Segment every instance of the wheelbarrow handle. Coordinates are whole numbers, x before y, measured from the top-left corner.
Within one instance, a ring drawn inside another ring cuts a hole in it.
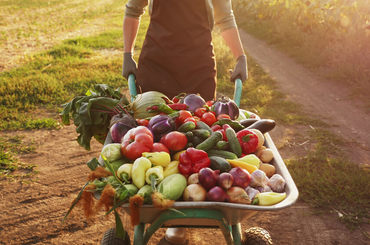
[[[240,106],[241,95],[242,91],[242,83],[241,79],[236,79],[235,81],[234,100],[238,107]],[[131,98],[131,102],[132,102],[137,94],[135,80],[135,75],[131,74],[130,74],[128,78],[129,91],[130,93]]]

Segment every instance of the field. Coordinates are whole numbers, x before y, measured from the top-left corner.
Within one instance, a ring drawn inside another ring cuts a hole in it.
[[[0,231],[3,244],[97,244],[107,228],[114,226],[113,218],[106,220],[101,216],[91,224],[77,211],[62,225],[61,221],[73,199],[84,184],[89,171],[86,162],[100,153],[101,145],[93,139],[91,151],[87,151],[77,144],[74,125],[64,126],[59,117],[63,104],[91,89],[94,84],[109,84],[127,91],[127,82],[121,75],[122,53],[122,22],[124,14],[124,3],[115,0],[90,2],[86,1],[21,1],[4,1],[0,2],[0,146],[0,192],[2,209]],[[342,52],[341,46],[354,43],[349,37],[333,46],[323,45],[321,53],[329,47],[341,53],[347,53],[352,59],[347,65],[350,77],[363,78],[351,80],[333,69],[344,70],[332,60],[316,59],[301,62],[314,72],[332,71],[342,79],[330,76],[331,81],[319,80],[322,84],[315,83],[315,89],[295,83],[286,76],[280,80],[273,70],[261,69],[269,58],[258,60],[256,54],[248,54],[249,78],[243,85],[241,107],[256,112],[262,117],[275,119],[278,125],[271,134],[300,191],[300,200],[292,209],[258,214],[242,224],[243,229],[252,226],[265,227],[278,244],[317,244],[317,240],[329,244],[369,244],[369,238],[369,157],[370,146],[365,128],[369,117],[366,111],[368,99],[363,93],[369,88],[368,43],[369,33],[365,27],[356,40],[356,46],[362,49]],[[294,57],[307,57],[310,40],[306,39],[303,48],[287,38],[276,37],[276,28],[287,29],[282,26],[271,26],[267,20],[272,17],[264,12],[254,16],[252,24],[245,21],[245,10],[255,14],[265,9],[256,8],[255,12],[245,6],[235,11],[239,26],[246,31],[267,39],[268,48],[284,50]],[[228,70],[236,63],[216,29],[213,35],[218,71],[218,93],[233,96],[233,85],[228,80]],[[319,116],[306,108],[312,101],[321,106],[324,113],[330,103],[319,97],[304,97],[306,92],[322,91],[327,88],[336,95],[336,90],[341,91],[340,104],[332,105],[331,110],[338,112]],[[188,235],[189,244],[210,244],[214,237],[221,237],[220,231],[208,230],[193,230]],[[141,46],[150,20],[146,13],[142,19],[136,46],[135,60],[139,57]],[[151,244],[165,244],[163,228],[151,240]],[[354,101],[356,114],[348,114],[353,118],[344,118],[340,108],[351,108]],[[255,30],[258,25],[268,27],[272,35],[259,35]],[[282,64],[280,73],[286,74],[294,72],[299,75],[307,75],[290,66],[286,70]],[[279,24],[298,17],[279,12]],[[358,23],[368,24],[368,14],[365,7],[360,9],[364,11]],[[133,234],[126,214],[123,225]],[[321,27],[311,25],[312,35],[321,38],[315,34]],[[248,47],[263,45],[256,38]],[[277,60],[288,65],[288,59],[280,55]],[[339,63],[347,58],[336,55]],[[366,59],[362,59],[353,54],[362,54]],[[351,121],[358,123],[355,131]],[[295,89],[289,88],[289,84],[296,84]],[[303,30],[295,29],[304,37]],[[261,2],[255,1],[257,6],[263,6]],[[317,231],[327,229],[327,233]],[[297,230],[302,230],[301,237]]]

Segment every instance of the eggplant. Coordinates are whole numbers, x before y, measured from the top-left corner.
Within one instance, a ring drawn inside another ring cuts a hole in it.
[[[264,134],[272,130],[276,125],[275,121],[271,119],[262,119],[255,122],[246,128],[249,129],[255,129],[259,130],[262,134]]]
[[[238,122],[245,127],[247,127],[258,121],[259,121],[259,119],[251,118],[247,119],[244,119]]]
[[[160,114],[151,118],[149,122],[148,127],[154,135],[154,140],[158,143],[161,138],[161,137],[173,130],[175,129],[175,120],[177,116],[173,117],[171,117],[165,114]]]
[[[238,118],[239,116],[239,108],[235,102],[231,99],[225,96],[223,96],[215,102],[213,106],[213,110],[215,111],[216,117],[221,114],[225,114],[230,116],[231,120],[234,120]]]

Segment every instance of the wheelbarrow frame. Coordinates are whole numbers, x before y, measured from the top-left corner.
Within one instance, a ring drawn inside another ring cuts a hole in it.
[[[157,209],[152,205],[143,205],[140,210],[140,223],[134,227],[134,245],[144,245],[148,243],[152,235],[160,228],[176,228],[180,227],[187,228],[220,228],[228,245],[240,245],[242,242],[241,222],[251,217],[259,211],[273,211],[283,209],[292,206],[297,200],[299,195],[298,190],[276,147],[268,133],[265,133],[265,146],[272,150],[274,158],[270,163],[275,166],[276,172],[286,180],[285,191],[287,195],[283,201],[277,204],[269,206],[263,206],[239,204],[224,202],[212,202],[208,201],[200,202],[196,202],[176,201],[173,206],[174,209],[178,209],[181,213],[176,212],[169,210],[164,211]],[[240,79],[236,79],[235,83],[234,100],[237,105],[240,106],[240,102],[242,90],[242,83]],[[136,90],[135,75],[130,75],[128,79],[129,90],[132,102],[137,94]],[[130,215],[129,203],[121,206],[124,211]],[[110,135],[108,134],[105,144],[112,143]],[[150,225],[145,229],[146,224]]]

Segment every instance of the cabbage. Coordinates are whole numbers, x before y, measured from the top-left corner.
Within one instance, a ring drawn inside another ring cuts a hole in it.
[[[104,146],[101,152],[101,154],[105,156],[106,158],[110,163],[122,158],[123,158],[123,156],[121,152],[121,144],[117,143],[112,143]]]

